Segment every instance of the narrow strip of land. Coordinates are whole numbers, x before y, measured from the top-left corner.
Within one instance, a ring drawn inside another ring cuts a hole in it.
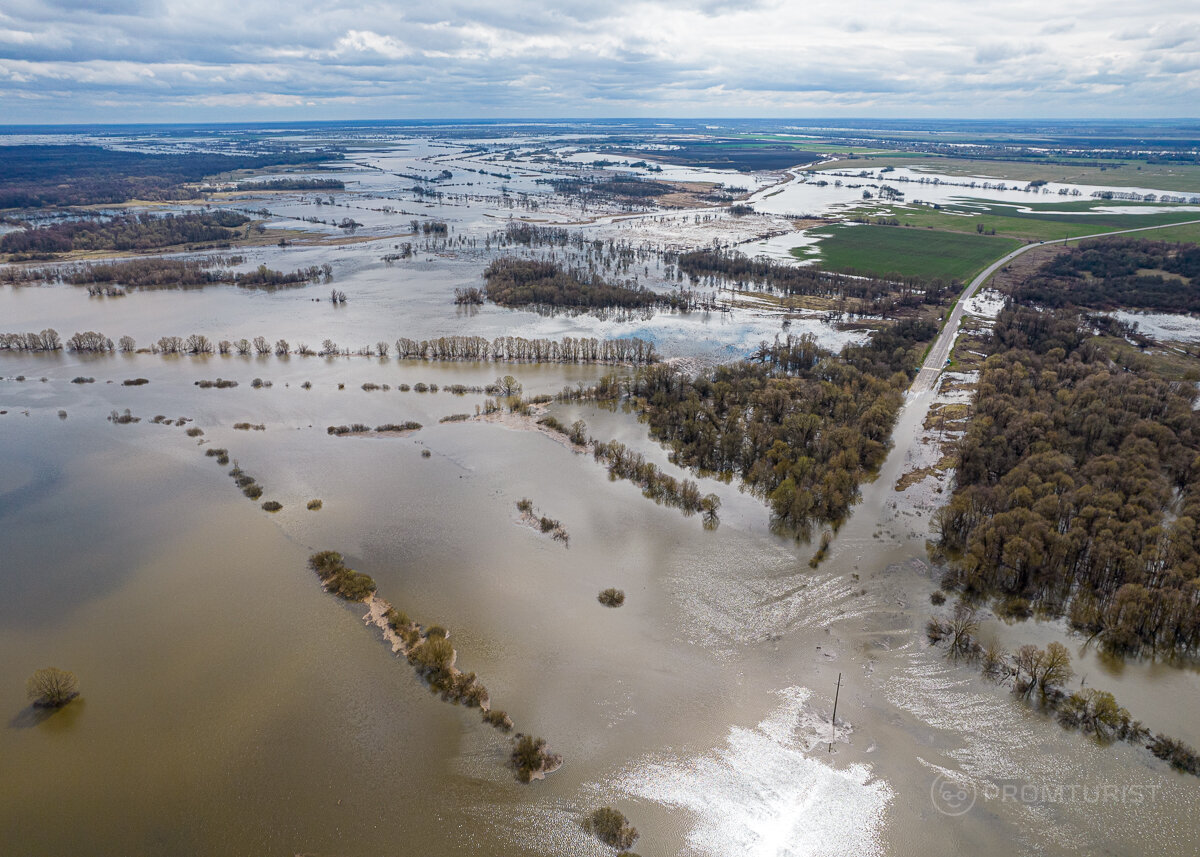
[[[1173,227],[1200,223],[1200,219],[1175,223],[1112,231],[1077,237],[1051,240],[1025,245],[1014,250],[990,265],[974,278],[961,295],[939,335],[931,347],[919,373],[910,387],[910,395],[932,390],[948,359],[955,342],[967,301],[1001,268],[1022,254],[1035,248],[1049,245]]]

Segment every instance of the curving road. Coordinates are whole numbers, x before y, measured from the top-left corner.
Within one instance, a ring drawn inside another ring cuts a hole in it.
[[[952,350],[967,302],[994,273],[1020,255],[1041,246],[1166,228],[1200,223],[1200,219],[1183,222],[1136,228],[1076,237],[1050,240],[1021,246],[990,265],[974,279],[964,291],[955,305],[950,316],[930,350],[917,376],[910,387],[910,393],[919,393],[932,390]]]

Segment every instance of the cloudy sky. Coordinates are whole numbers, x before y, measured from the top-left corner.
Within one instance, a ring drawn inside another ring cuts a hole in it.
[[[30,123],[388,118],[677,116],[682,117],[1195,117],[1200,114],[1200,10],[1197,0],[650,0],[445,0],[380,3],[321,0],[5,0],[0,6],[0,124]]]

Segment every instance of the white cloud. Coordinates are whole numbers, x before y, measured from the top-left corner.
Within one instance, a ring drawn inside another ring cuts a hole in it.
[[[171,118],[187,103],[253,119],[255,108],[300,118],[321,118],[320,110],[342,110],[336,118],[351,118],[355,109],[383,117],[498,115],[613,115],[622,110],[687,115],[823,115],[865,112],[890,115],[1013,116],[1048,114],[1122,116],[1195,115],[1200,104],[1200,71],[1193,59],[1200,41],[1193,0],[1080,0],[1069,18],[1042,0],[1001,0],[965,9],[960,0],[912,0],[899,11],[890,0],[859,0],[851,9],[836,0],[740,2],[729,0],[506,0],[451,0],[423,5],[372,0],[349,5],[323,0],[204,0],[7,0],[0,37],[0,115],[21,122],[77,116],[79,121]],[[28,94],[55,80],[54,96],[38,100],[40,114],[27,108]],[[88,112],[103,100],[120,108]]]

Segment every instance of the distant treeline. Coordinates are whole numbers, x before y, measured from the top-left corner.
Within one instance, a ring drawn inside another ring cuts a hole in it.
[[[1123,308],[1170,312],[1200,312],[1200,284],[1196,279],[1200,272],[1200,245],[1123,238],[1110,238],[1081,243],[1046,263],[1038,272],[1011,291],[1015,299],[1051,307],[1076,306],[1102,310]]]
[[[15,253],[55,253],[76,250],[146,250],[182,244],[228,241],[238,235],[238,229],[250,221],[249,217],[233,212],[216,210],[178,214],[155,215],[147,213],[122,215],[117,217],[73,220],[29,230],[8,233],[0,238],[0,252]]]
[[[1001,613],[1027,616],[1033,606],[1050,615],[1066,614],[1073,626],[1095,636],[1110,652],[1195,651],[1200,642],[1200,414],[1193,409],[1197,394],[1194,384],[1163,380],[1148,363],[1121,366],[1089,332],[1078,312],[1009,305],[998,317],[978,384],[973,419],[959,446],[954,495],[934,518],[942,550],[952,560],[945,584],[960,589],[966,601],[994,597]]]
[[[674,463],[726,478],[736,476],[769,502],[777,528],[806,537],[815,523],[839,526],[858,497],[858,484],[884,461],[894,421],[921,351],[938,330],[931,322],[908,320],[881,331],[865,346],[847,346],[839,356],[821,348],[810,334],[762,346],[753,359],[723,365],[691,379],[670,366],[647,367],[630,379],[606,379],[588,394],[598,399],[626,400],[647,417],[652,435],[670,446]]]
[[[259,191],[263,190],[272,191],[321,190],[344,190],[344,181],[333,179],[296,178],[281,178],[264,181],[254,181],[240,182],[237,186],[238,191]]]
[[[680,254],[677,261],[679,270],[697,279],[703,276],[717,276],[731,282],[751,284],[776,290],[788,295],[814,296],[835,299],[854,299],[861,302],[860,311],[876,314],[884,313],[899,308],[914,309],[923,305],[938,306],[956,297],[961,283],[910,277],[887,279],[866,276],[853,276],[825,271],[814,267],[784,264],[761,258],[753,259],[735,251],[716,249],[703,249]]]
[[[227,155],[197,152],[182,154],[156,154],[122,151],[87,145],[28,145],[24,146],[5,146],[0,161],[0,209],[120,203],[133,199],[162,200],[189,198],[195,194],[181,186],[226,171],[294,164],[313,164],[343,158],[341,153],[329,151],[306,152],[289,150],[253,155]]]
[[[579,272],[566,269],[556,262],[512,257],[502,257],[492,261],[483,274],[487,284],[487,297],[499,305],[512,308],[533,305],[562,308],[589,309],[608,307],[641,308],[664,303],[666,298],[644,287],[635,288],[609,283],[594,273],[588,280],[581,279]]]

